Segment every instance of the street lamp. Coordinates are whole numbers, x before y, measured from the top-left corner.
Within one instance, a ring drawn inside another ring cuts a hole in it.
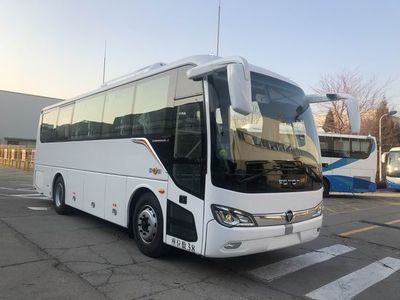
[[[386,116],[391,116],[396,114],[398,112],[394,110],[392,111],[391,111],[382,115],[379,120],[379,181],[382,182],[382,164],[381,160],[382,154],[382,148],[381,131],[382,130],[381,125],[382,119]]]

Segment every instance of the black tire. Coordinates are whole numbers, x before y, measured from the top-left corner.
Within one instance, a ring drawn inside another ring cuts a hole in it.
[[[54,184],[53,195],[53,201],[55,209],[55,210],[58,214],[63,215],[71,213],[72,209],[71,207],[65,204],[65,185],[62,176],[59,176],[56,180]]]
[[[163,217],[160,205],[156,197],[152,193],[148,192],[140,196],[140,197],[137,201],[132,217],[132,229],[137,244],[140,251],[146,255],[154,258],[163,256],[167,253],[169,248],[163,241]]]
[[[324,198],[328,198],[329,196],[330,191],[330,187],[329,183],[327,179],[323,179],[323,196]]]

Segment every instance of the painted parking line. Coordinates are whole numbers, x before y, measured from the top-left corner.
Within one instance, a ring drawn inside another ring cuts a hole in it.
[[[36,193],[32,193],[30,194],[13,194],[8,196],[13,197],[21,198],[32,199],[38,199],[45,200],[49,200],[51,199],[47,197],[42,194]]]
[[[30,199],[43,200],[51,200],[51,199],[41,194],[21,194],[19,195],[11,195],[9,196],[20,198]]]
[[[383,280],[391,275],[400,269],[400,259],[389,257],[380,260],[336,280],[309,293],[306,296],[312,299],[319,300],[346,300],[351,299],[366,289]]]
[[[24,194],[13,194],[9,196],[16,197],[43,197],[43,195],[38,193],[29,193],[31,194],[26,193]]]
[[[373,225],[378,225],[378,226],[390,228],[395,229],[400,229],[400,226],[395,225],[391,225],[397,223],[397,220],[391,224],[389,224],[377,222],[365,220],[360,220],[359,222],[368,224]]]
[[[36,190],[33,188],[12,188],[4,187],[0,187],[0,190],[18,191],[22,192],[26,191],[27,192],[32,192]]]
[[[270,281],[313,265],[319,263],[326,261],[349,252],[355,250],[355,248],[339,244],[334,245],[301,255],[283,260],[269,265],[254,269],[248,272],[249,274],[258,278],[262,280]]]
[[[36,193],[34,194],[4,194],[0,193],[0,197],[1,196],[5,198],[13,197],[16,198],[28,199],[43,200],[51,200],[51,199],[41,194]]]
[[[49,209],[49,207],[27,207],[28,209],[36,211],[45,211]]]
[[[367,226],[355,229],[340,233],[339,236],[344,237],[348,237],[355,234],[359,233],[364,232],[378,228],[382,227],[378,225],[370,225],[372,226]],[[400,223],[400,219],[396,220],[385,222],[382,224],[391,225]]]

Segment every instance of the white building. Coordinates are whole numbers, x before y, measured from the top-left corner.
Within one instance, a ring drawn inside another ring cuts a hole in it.
[[[47,106],[63,100],[63,99],[52,98],[15,92],[0,90],[0,144],[30,145],[35,143],[38,123],[41,109]]]

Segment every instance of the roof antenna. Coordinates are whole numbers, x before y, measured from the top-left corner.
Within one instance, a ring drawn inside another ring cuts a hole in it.
[[[221,4],[221,0],[219,0],[218,11],[218,20],[217,31],[216,48],[216,54],[218,57],[219,53],[219,47],[220,31],[220,18]]]
[[[102,83],[104,86],[105,80],[105,75],[106,59],[106,51],[107,47],[106,40],[105,41],[104,48],[104,52],[103,67],[103,76]]]

